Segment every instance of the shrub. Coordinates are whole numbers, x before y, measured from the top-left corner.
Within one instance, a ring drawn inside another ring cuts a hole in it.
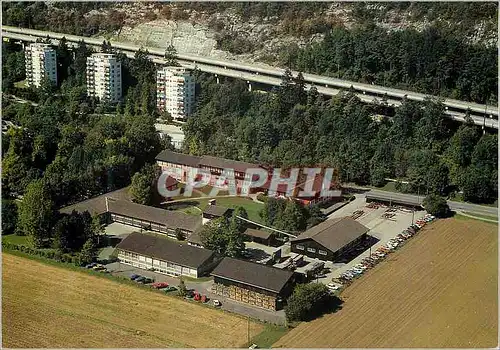
[[[261,193],[257,195],[257,200],[265,203],[266,202],[267,202],[268,197],[265,195]]]
[[[438,195],[434,194],[430,194],[424,198],[423,202],[423,206],[429,214],[433,215],[437,217],[445,217],[449,215],[450,209],[445,199]]]

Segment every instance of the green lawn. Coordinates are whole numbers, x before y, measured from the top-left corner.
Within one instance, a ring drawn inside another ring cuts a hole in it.
[[[488,219],[490,220],[494,220],[498,221],[498,216],[492,216],[479,214],[467,212],[463,212],[466,214],[480,218]]]
[[[264,330],[260,333],[251,339],[251,343],[258,345],[259,348],[271,348],[272,344],[273,344],[282,337],[288,332],[288,328],[271,324],[266,324]]]
[[[262,222],[259,213],[264,206],[264,204],[258,203],[247,197],[218,197],[212,198],[209,197],[205,198],[197,198],[180,202],[168,203],[161,208],[179,211],[192,215],[198,216],[207,207],[209,199],[216,199],[216,203],[217,205],[229,208],[244,207],[248,213],[249,219],[258,222]]]
[[[28,241],[27,238],[27,236],[20,236],[13,234],[9,234],[11,235],[3,235],[2,237],[2,241],[13,244],[18,245],[26,246],[30,247],[31,246]]]

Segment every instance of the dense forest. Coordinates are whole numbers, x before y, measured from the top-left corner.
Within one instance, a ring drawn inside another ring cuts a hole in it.
[[[334,20],[328,13],[331,3],[282,3],[278,2],[200,3],[155,4],[154,18],[178,20],[187,20],[192,12],[211,14],[231,11],[241,19],[256,18],[263,22],[275,17],[277,23],[276,35],[290,35],[296,37],[310,37],[315,34],[324,35],[323,40],[300,47],[296,44],[281,46],[277,56],[271,58],[271,63],[305,72],[328,75],[339,78],[399,88],[490,105],[497,103],[498,76],[498,58],[496,45],[488,47],[480,44],[472,44],[471,39],[478,31],[478,25],[490,33],[492,27],[496,33],[498,7],[497,3],[412,3],[408,2],[386,3],[354,3],[342,6],[355,24],[349,29]],[[83,35],[105,34],[120,31],[125,22],[126,14],[117,10],[110,2],[54,3],[13,3],[2,3],[4,24]],[[231,29],[231,25],[221,20],[215,19],[208,24],[217,34],[218,48],[235,54],[250,53],[262,44],[248,40],[245,34]],[[401,16],[409,24],[399,30],[389,31],[378,24],[391,20],[389,16]],[[412,29],[411,23],[427,23],[433,23],[422,30]],[[98,11],[110,11],[105,15]]]
[[[484,104],[496,104],[498,87],[498,55],[496,47],[486,47],[478,45],[467,45],[464,38],[448,35],[435,28],[430,28],[420,32],[411,29],[387,33],[384,29],[376,27],[365,27],[352,30],[337,28],[328,32],[324,40],[302,49],[292,46],[281,54],[281,63],[300,71],[328,75],[343,79],[369,83],[447,97]]]
[[[138,52],[134,61],[122,56],[124,83],[127,93],[124,102],[115,107],[90,99],[86,96],[85,75],[85,60],[92,51],[82,43],[72,54],[62,40],[57,51],[61,81],[59,86],[54,86],[46,79],[38,89],[14,86],[14,82],[24,78],[23,59],[20,45],[4,42],[2,48],[4,93],[2,97],[3,119],[14,123],[2,137],[2,201],[6,203],[2,208],[3,219],[2,228],[30,238],[35,248],[51,245],[62,253],[78,251],[88,242],[88,248],[92,248],[94,234],[98,229],[89,215],[74,213],[67,215],[57,213],[57,208],[129,185],[133,175],[154,162],[154,158],[161,150],[172,147],[168,138],[161,139],[154,126],[157,115],[155,111],[155,66],[146,56],[145,52]],[[9,96],[13,93],[30,101],[26,103],[13,102]],[[18,210],[12,203],[11,198],[23,198]],[[112,49],[103,44],[104,51]]]
[[[201,84],[198,108],[195,114],[184,126],[186,137],[184,144],[185,151],[194,154],[206,154],[284,167],[325,165],[338,168],[342,182],[351,182],[383,186],[386,178],[395,178],[409,182],[397,184],[401,191],[424,194],[435,193],[446,195],[463,190],[463,199],[478,202],[493,202],[497,196],[497,134],[481,133],[481,128],[470,124],[457,125],[445,116],[444,107],[439,101],[427,100],[422,103],[405,101],[401,107],[397,108],[393,117],[377,121],[372,117],[380,106],[364,104],[348,91],[330,99],[323,99],[315,90],[305,91],[303,79],[284,75],[282,85],[272,93],[249,92],[244,82],[231,80],[218,85],[214,78],[200,73],[197,79]]]

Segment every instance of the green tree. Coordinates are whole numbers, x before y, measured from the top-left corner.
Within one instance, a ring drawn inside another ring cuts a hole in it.
[[[166,62],[164,63],[168,66],[180,66],[178,62],[177,61],[177,51],[173,45],[171,43],[166,49],[165,51],[165,55],[164,55]]]
[[[2,199],[2,210],[1,214],[2,228],[2,235],[14,234],[17,225],[18,208],[16,202],[12,200]]]
[[[185,234],[180,228],[176,228],[175,231],[176,238],[180,241],[184,241],[186,239],[186,235]]]
[[[182,297],[185,297],[187,294],[187,288],[183,279],[181,275],[178,287],[178,295]]]
[[[429,214],[431,214],[437,217],[445,217],[449,214],[450,210],[448,205],[445,199],[438,195],[434,194],[430,194],[424,198],[423,202],[423,206]]]
[[[88,239],[83,246],[81,251],[79,255],[80,257],[80,264],[84,265],[92,262],[94,258],[96,252],[96,248],[94,243],[92,239]]]
[[[298,321],[303,321],[312,319],[320,314],[330,299],[329,292],[325,284],[320,283],[310,283],[306,284],[300,284],[296,286],[292,295],[288,298],[285,310],[286,317],[289,322]]]
[[[280,214],[277,219],[274,223],[276,228],[291,232],[295,232],[300,231],[305,229],[307,225],[307,215],[302,205],[294,201],[290,200],[286,202],[284,210]]]
[[[155,164],[151,165],[147,165],[141,169],[141,171],[136,173],[132,178],[132,182],[129,191],[134,202],[145,205],[150,205],[153,199],[156,192],[157,181],[161,171],[159,167]]]
[[[18,223],[19,231],[22,235],[27,235],[35,248],[39,248],[46,244],[48,239],[50,236],[50,230],[54,221],[55,214],[54,205],[50,196],[50,192],[42,180],[38,180],[28,185],[25,195],[19,207]]]

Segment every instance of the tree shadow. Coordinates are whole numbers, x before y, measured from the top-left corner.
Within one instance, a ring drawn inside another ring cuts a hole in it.
[[[342,309],[343,300],[336,296],[331,294],[328,294],[323,301],[319,303],[304,317],[303,321],[311,321],[327,314],[331,314],[336,312]]]
[[[192,207],[201,205],[199,201],[183,201],[181,202],[167,203],[162,205],[162,208],[168,210],[177,210],[186,209]]]

